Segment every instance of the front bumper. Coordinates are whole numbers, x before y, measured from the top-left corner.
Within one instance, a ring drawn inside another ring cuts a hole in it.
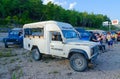
[[[17,39],[4,39],[4,43],[9,44],[21,44],[22,43],[22,39],[21,41]]]

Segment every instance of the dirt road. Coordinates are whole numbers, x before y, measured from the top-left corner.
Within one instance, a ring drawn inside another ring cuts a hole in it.
[[[82,72],[77,72],[71,69],[70,65],[69,64],[69,60],[61,58],[56,58],[48,56],[43,56],[43,59],[40,61],[34,61],[31,56],[30,52],[22,48],[17,47],[9,48],[4,48],[4,45],[1,41],[0,44],[0,79],[120,79],[120,43],[116,44],[112,49],[104,53],[101,53],[98,57],[98,58],[95,63],[96,64],[95,67],[91,68],[88,68],[86,71]]]

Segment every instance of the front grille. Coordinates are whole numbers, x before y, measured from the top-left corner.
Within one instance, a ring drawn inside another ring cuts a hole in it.
[[[18,40],[14,39],[10,39],[7,41],[12,42],[16,42]]]

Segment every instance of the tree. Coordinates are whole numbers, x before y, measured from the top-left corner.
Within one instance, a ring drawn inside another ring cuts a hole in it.
[[[90,13],[84,12],[80,12],[73,10],[67,10],[58,5],[51,2],[50,1],[47,5],[43,5],[43,4],[42,0],[0,0],[0,24],[12,24],[14,23],[19,24],[23,24],[31,22],[41,21],[48,20],[53,20],[65,22],[72,24],[74,26],[80,26],[89,27],[98,28],[102,26],[102,22],[110,20],[106,15]]]

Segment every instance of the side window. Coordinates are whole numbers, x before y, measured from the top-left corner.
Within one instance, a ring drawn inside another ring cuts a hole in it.
[[[33,36],[32,37],[36,36],[43,37],[44,36],[44,32],[43,28],[27,28],[25,29],[24,30],[24,36],[27,37],[27,36],[29,37]]]
[[[31,29],[32,31],[32,35],[35,36],[43,36],[44,35],[43,28],[33,28]]]
[[[28,36],[33,34],[32,33],[31,29],[27,28],[25,29],[24,30],[24,36]]]
[[[52,32],[52,41],[62,41],[62,38],[60,32],[54,32],[56,31]]]

